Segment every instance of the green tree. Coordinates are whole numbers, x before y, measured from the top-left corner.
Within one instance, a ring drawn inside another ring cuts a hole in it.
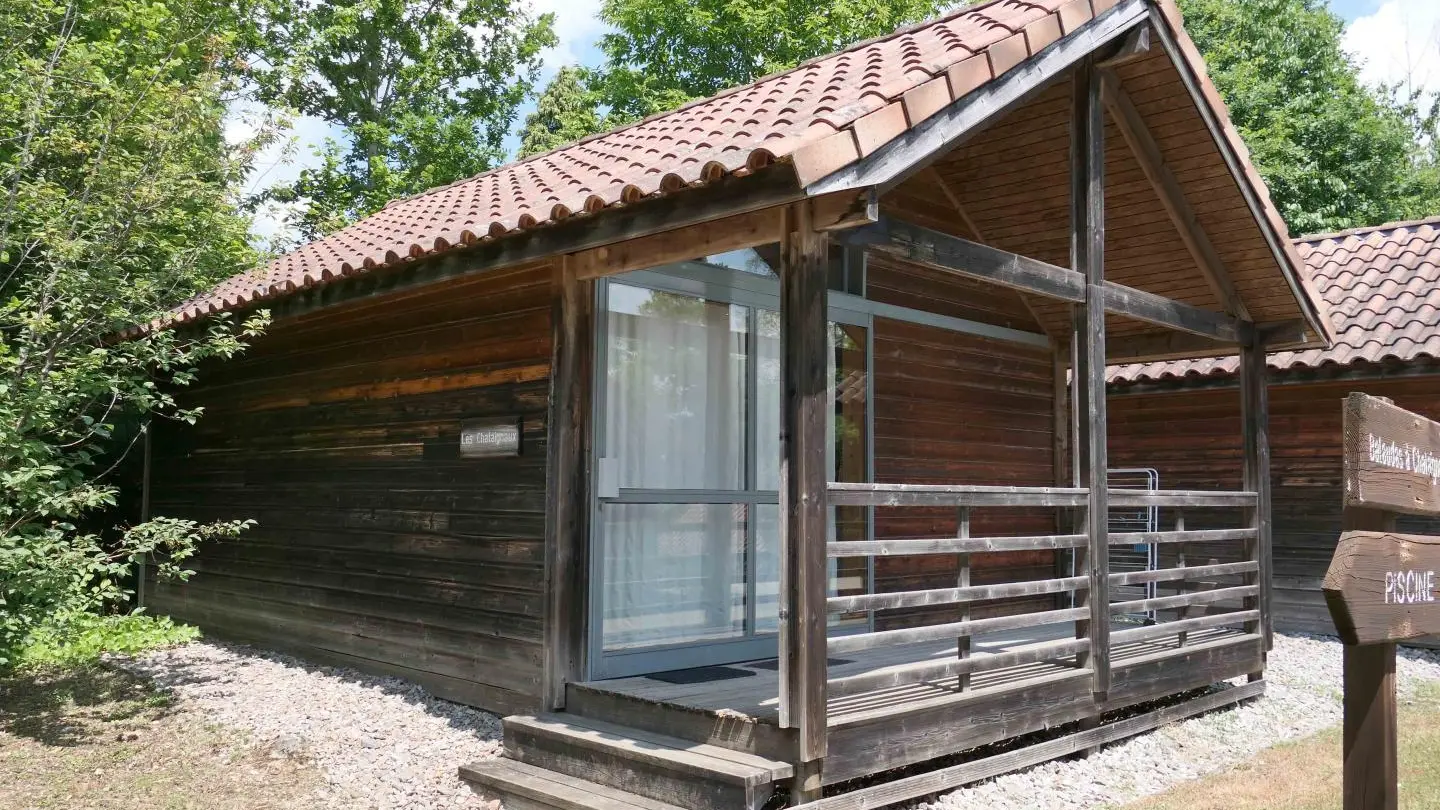
[[[135,555],[161,551],[160,572],[183,575],[180,563],[204,538],[235,535],[244,525],[234,522],[203,526],[187,521],[160,519],[104,535],[89,530],[117,500],[111,472],[149,419],[195,419],[199,413],[179,406],[172,391],[192,378],[196,363],[240,351],[242,338],[262,327],[263,318],[237,329],[222,318],[196,331],[159,330],[134,340],[117,340],[117,332],[157,319],[175,303],[256,262],[234,192],[255,144],[234,151],[223,138],[225,99],[235,88],[239,40],[233,6],[205,0],[12,0],[0,5],[0,27],[7,35],[0,57],[0,668],[14,659],[14,651],[38,625],[121,602]]]
[[[611,125],[645,117],[794,66],[810,58],[827,54],[868,38],[887,34],[904,24],[924,19],[955,3],[940,0],[698,0],[604,0],[599,17],[615,30],[602,38],[600,46],[607,59],[596,85],[602,103],[609,111]]]
[[[598,97],[589,87],[589,76],[583,68],[567,66],[560,69],[538,98],[536,110],[527,116],[522,132],[518,157],[523,158],[549,151],[602,130],[603,124],[598,109]]]
[[[1410,102],[1385,88],[1367,88],[1360,82],[1355,62],[1340,48],[1343,23],[1322,0],[1180,0],[1187,28],[1205,57],[1210,72],[1280,211],[1295,234],[1335,230],[1440,212],[1440,190],[1417,131],[1425,117],[1415,115]]]
[[[538,74],[542,49],[556,42],[550,13],[534,19],[520,0],[319,0],[266,20],[268,66],[255,72],[264,99],[321,119],[343,130],[343,138],[327,140],[319,152],[320,165],[305,169],[295,183],[270,191],[265,197],[303,206],[295,226],[306,238],[328,233],[382,208],[389,201],[485,171],[504,160],[503,141]]]

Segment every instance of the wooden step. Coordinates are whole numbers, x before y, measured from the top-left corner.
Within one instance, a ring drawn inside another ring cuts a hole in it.
[[[506,755],[514,760],[692,810],[759,810],[776,790],[776,783],[791,778],[793,771],[791,764],[733,750],[564,713],[535,716],[517,716],[504,718]]]
[[[462,766],[459,770],[460,778],[480,789],[487,796],[499,799],[506,810],[685,810],[676,806],[599,784],[508,759],[490,759]]]
[[[658,703],[581,684],[567,684],[567,701],[565,715],[591,718],[651,732],[750,753],[773,759],[782,759],[794,751],[793,730],[779,728],[772,724],[744,717],[707,711],[673,704]]]

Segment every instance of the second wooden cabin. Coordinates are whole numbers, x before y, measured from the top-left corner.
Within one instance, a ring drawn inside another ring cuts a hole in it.
[[[1342,401],[1356,391],[1387,398],[1409,410],[1440,419],[1440,220],[1378,226],[1296,240],[1308,276],[1330,306],[1338,338],[1330,349],[1277,352],[1268,357],[1274,549],[1274,622],[1282,629],[1330,634],[1335,630],[1320,587],[1342,529]],[[1235,357],[1121,365],[1110,369],[1112,465],[1153,469],[1163,487],[1235,486],[1235,463],[1244,451],[1234,432],[1241,416]],[[1436,533],[1434,520],[1402,517],[1403,531]],[[1191,554],[1204,558],[1207,550],[1196,548]]]

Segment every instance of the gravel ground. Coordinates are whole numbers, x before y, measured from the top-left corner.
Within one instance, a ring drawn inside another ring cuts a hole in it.
[[[134,658],[110,658],[111,663],[174,691],[185,706],[215,723],[247,730],[257,742],[315,762],[328,783],[315,795],[315,807],[394,809],[464,808],[495,810],[495,805],[473,793],[455,775],[459,764],[499,754],[501,731],[498,717],[431,697],[424,689],[404,680],[369,676],[345,669],[313,666],[298,660],[245,647],[205,642],[195,643]],[[1279,742],[1302,737],[1341,722],[1341,647],[1335,639],[1315,636],[1277,635],[1267,674],[1267,695],[1242,707],[1188,720],[1108,748],[1089,758],[1052,762],[947,794],[912,810],[1079,810],[1125,803],[1163,790],[1179,782],[1224,770]],[[1403,651],[1399,666],[1401,691],[1412,689],[1420,680],[1440,680],[1440,654]]]
[[[428,810],[432,808],[494,810],[496,803],[483,800],[456,777],[459,764],[500,754],[501,725],[496,716],[435,698],[419,686],[397,678],[375,677],[340,668],[312,666],[297,659],[238,646],[202,641],[134,658],[110,657],[106,663],[151,679],[180,698],[178,707],[199,713],[212,723],[245,729],[255,741],[285,754],[311,760],[324,775],[326,785],[318,789],[311,807],[388,810]]]
[[[917,806],[915,810],[1078,810],[1122,804],[1160,792],[1180,782],[1227,769],[1250,759],[1256,752],[1278,743],[1306,736],[1341,722],[1342,652],[1338,640],[1319,636],[1277,634],[1266,673],[1267,689],[1263,697],[1238,708],[1190,719],[1106,748],[1087,759],[1056,761],[964,788]],[[1440,653],[1402,650],[1397,666],[1402,695],[1424,680],[1440,680]]]

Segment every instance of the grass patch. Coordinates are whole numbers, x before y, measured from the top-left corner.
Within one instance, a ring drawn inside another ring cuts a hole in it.
[[[321,777],[302,755],[295,758],[252,745],[242,734],[205,723],[147,682],[108,668],[92,665],[65,670],[49,669],[0,678],[0,807],[39,810],[80,807],[113,810],[150,810],[155,807],[182,810],[287,810],[313,807]]]
[[[104,652],[132,654],[159,647],[169,646],[198,639],[201,634],[196,628],[173,622],[169,617],[138,614],[100,616],[85,612],[74,612],[53,618],[32,632],[19,652],[15,669],[19,671],[84,667],[95,664]]]
[[[1341,733],[1338,727],[1298,741],[1267,750],[1252,761],[1216,776],[1180,785],[1164,793],[1127,806],[1125,810],[1337,810],[1341,803]],[[1440,810],[1440,684],[1427,684],[1400,706],[1400,807],[1404,810]]]

